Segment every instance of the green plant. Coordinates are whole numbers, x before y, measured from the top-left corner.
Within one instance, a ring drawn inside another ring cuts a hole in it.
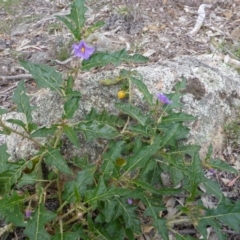
[[[141,229],[146,224],[154,227],[165,240],[169,239],[169,232],[174,233],[176,239],[194,239],[193,236],[182,236],[177,229],[178,224],[186,223],[195,228],[206,240],[207,234],[207,226],[212,226],[220,239],[225,239],[225,235],[221,231],[221,227],[225,225],[238,232],[240,220],[240,202],[233,203],[223,195],[217,182],[211,180],[205,177],[203,169],[215,169],[237,173],[235,169],[219,159],[214,160],[211,156],[212,149],[210,145],[206,158],[201,161],[198,152],[200,146],[183,144],[190,130],[183,124],[196,118],[183,112],[180,101],[185,85],[184,79],[176,84],[173,91],[169,94],[159,94],[156,100],[150,93],[137,72],[123,69],[121,70],[118,78],[102,83],[108,85],[115,84],[121,81],[127,82],[129,97],[127,102],[116,103],[116,107],[125,117],[112,115],[106,111],[99,113],[93,108],[82,121],[74,122],[70,121],[81,103],[81,94],[73,89],[75,79],[70,75],[64,80],[62,75],[53,68],[42,64],[35,64],[20,60],[21,65],[32,74],[39,88],[48,88],[61,96],[64,102],[62,117],[58,122],[49,127],[36,125],[32,120],[32,113],[34,109],[26,92],[24,81],[20,81],[15,91],[12,99],[17,107],[17,111],[25,114],[26,120],[8,119],[7,122],[22,128],[23,132],[8,126],[2,117],[8,111],[0,107],[0,120],[1,134],[7,134],[15,133],[31,141],[38,147],[39,151],[28,159],[21,159],[16,162],[9,162],[6,143],[0,147],[0,215],[6,225],[2,232],[10,231],[15,227],[24,228],[24,233],[30,240],[45,239],[81,239],[85,240],[94,239],[132,239],[141,234]],[[117,65],[131,62],[140,63],[145,62],[149,59],[137,54],[131,56],[124,50],[108,53],[92,53],[92,49],[82,41],[74,47],[76,51],[88,60],[82,60],[81,67],[82,71],[111,64]],[[91,163],[77,156],[72,159],[65,159],[61,152],[62,144],[61,139],[64,134],[77,149],[81,147],[78,137],[78,133],[83,133],[88,143],[100,137],[108,141],[107,145],[98,161]],[[180,195],[186,196],[185,202],[178,206],[175,214],[169,219],[165,218],[167,211],[164,200],[166,196],[176,196]],[[143,95],[143,99],[149,107],[149,112],[145,115],[140,108],[132,104],[132,88],[133,84]],[[78,13],[82,28],[84,21],[83,0],[75,0],[72,6],[71,18]],[[203,195],[214,197],[217,205],[212,209],[205,207],[201,199]],[[49,197],[59,203],[57,210],[46,210],[45,205]],[[78,39],[81,34],[81,29],[76,29],[67,21],[66,24]],[[164,185],[161,176],[164,172],[170,175],[171,181],[169,186]],[[51,171],[47,177],[43,175],[43,166],[47,166]],[[63,181],[62,174],[74,177],[70,180]],[[45,143],[37,141],[39,137],[46,139]],[[205,188],[205,193],[198,188],[200,184]],[[29,185],[36,187],[30,190]],[[56,192],[48,191],[53,188]]]

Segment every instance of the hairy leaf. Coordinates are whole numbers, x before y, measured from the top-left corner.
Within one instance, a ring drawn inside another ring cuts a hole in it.
[[[119,176],[119,171],[115,163],[116,159],[120,156],[123,146],[124,142],[123,141],[120,141],[116,142],[111,142],[109,145],[108,149],[109,149],[103,156],[103,161],[104,161],[100,168],[102,173],[102,176],[105,178],[103,179],[111,177],[113,175],[114,178],[118,178]]]
[[[63,130],[67,137],[71,142],[72,143],[78,148],[80,148],[80,145],[77,134],[74,129],[74,128],[69,126],[65,126],[64,125]]]
[[[146,123],[148,119],[148,117],[143,115],[143,114],[139,108],[135,107],[128,103],[116,103],[115,105],[118,109],[124,113],[129,115],[133,118],[137,120],[140,124],[144,126]]]
[[[223,161],[220,159],[211,159],[208,163],[212,168],[217,169],[221,171],[232,172],[230,173],[238,174],[238,170],[233,167],[232,167],[227,163]]]
[[[0,116],[8,112],[7,111],[7,110],[1,107],[0,108]]]
[[[118,202],[117,208],[116,211],[116,216],[123,216],[125,227],[131,229],[136,233],[139,233],[140,231],[140,224],[139,220],[135,211],[136,209],[136,207],[128,204],[127,202],[120,199],[116,198]]]
[[[46,137],[50,135],[51,136],[53,136],[57,129],[57,126],[53,126],[55,125],[51,126],[50,128],[44,127],[38,129],[31,134],[31,137]]]
[[[212,180],[205,177],[202,177],[202,181],[201,181],[204,185],[206,189],[206,193],[211,196],[212,195],[217,196],[215,197],[219,200],[221,200],[223,194],[220,188],[220,187],[219,183],[216,182]]]
[[[63,16],[55,16],[64,23],[72,33],[76,40],[81,40],[82,36],[81,36],[85,21],[85,13],[87,10],[88,9],[84,6],[85,0],[75,0],[71,6],[71,10],[70,14]]]
[[[149,104],[151,107],[153,104],[153,98],[152,94],[150,94],[148,90],[146,85],[140,80],[134,77],[130,77],[130,80],[136,85],[139,90],[140,91],[142,92],[144,96],[144,100],[146,100]]]
[[[46,232],[45,225],[47,223],[55,219],[56,215],[56,214],[52,212],[46,211],[43,203],[41,203],[34,212],[34,213],[32,217],[29,221],[25,229],[24,233],[32,240],[50,240],[51,238],[50,234]]]
[[[75,181],[67,182],[65,186],[64,194],[63,195],[63,199],[67,202],[74,202],[75,198],[74,197],[74,190],[75,188],[79,190],[78,191],[80,196],[81,197],[85,196],[85,192],[87,188],[87,186],[92,184],[93,183],[94,175],[96,168],[97,167],[93,166],[91,167],[90,167],[77,173],[76,179]]]
[[[115,196],[123,196],[132,191],[130,190],[119,188],[112,187],[108,188],[106,186],[103,177],[100,177],[100,178],[99,182],[97,186],[94,190],[90,190],[86,192],[86,197],[85,202],[88,203],[94,204],[95,203],[98,201],[105,201],[111,199]]]
[[[13,102],[14,102],[17,104],[17,108],[18,112],[21,112],[25,114],[26,116],[27,122],[31,122],[32,121],[32,117],[31,115],[33,108],[30,104],[30,99],[28,95],[27,97],[26,90],[24,83],[24,80],[21,80],[18,84],[17,88],[15,90],[12,98]]]
[[[78,130],[83,132],[87,142],[97,138],[101,138],[110,139],[115,138],[119,135],[116,129],[113,127],[107,124],[103,124],[100,122],[96,121],[92,120],[94,121],[82,122],[78,125]]]
[[[125,63],[133,62],[136,63],[143,63],[148,61],[148,58],[145,57],[139,54],[129,55],[125,49],[122,49],[122,50],[111,53],[103,52],[93,54],[89,60],[83,60],[82,65],[82,70],[90,70],[91,68],[105,66],[109,64],[113,64],[116,66],[120,65],[122,62]]]
[[[22,121],[18,119],[7,119],[6,121],[10,123],[15,124],[23,128],[24,129],[26,129],[26,123],[25,123]]]
[[[29,164],[29,162],[28,161],[20,160],[17,162],[12,162],[8,164],[8,170],[5,171],[0,174],[0,193],[8,193],[10,190],[12,185],[17,182],[21,175],[23,171]]]
[[[142,149],[134,155],[130,157],[127,158],[127,164],[123,167],[125,171],[124,175],[125,174],[135,169],[140,166],[144,166],[145,162],[149,161],[150,157],[159,149],[159,146],[161,142],[161,139],[158,137],[157,139],[156,137],[153,144],[148,146],[142,147]]]
[[[21,60],[20,63],[24,68],[30,72],[35,80],[39,88],[48,88],[54,91],[59,91],[62,86],[63,81],[62,76],[62,74],[58,72],[53,68],[46,65],[40,64],[36,64],[24,61]]]
[[[161,120],[162,123],[173,123],[180,122],[191,121],[196,119],[197,118],[191,115],[189,115],[185,113],[180,112],[182,113],[172,113],[167,116],[163,116]]]
[[[139,187],[147,191],[153,193],[151,194],[162,195],[171,195],[180,193],[183,190],[181,189],[167,188],[157,189],[155,188],[150,184],[149,183],[137,180],[133,181],[131,181]]]
[[[102,123],[103,124],[107,124],[113,126],[121,127],[124,126],[125,122],[117,116],[109,114],[105,109],[102,113],[98,114],[95,108],[92,108],[90,112],[86,117],[85,120],[90,121],[90,120],[94,120]]]
[[[12,194],[5,194],[1,200],[0,198],[0,213],[1,217],[4,217],[6,223],[10,223],[11,222],[17,226],[19,226],[24,227],[26,224],[24,220],[23,207],[24,200],[26,199],[26,196],[20,196],[15,192]]]
[[[152,217],[152,223],[164,240],[168,240],[168,230],[166,225],[167,221],[164,219],[160,218],[158,214],[160,210],[161,212],[162,210],[166,209],[161,206],[157,205],[151,203],[147,197],[145,197],[145,202],[147,206],[147,208],[144,214],[145,216],[149,216]]]
[[[54,149],[49,147],[46,152],[45,157],[45,162],[46,164],[54,166],[60,171],[67,174],[72,174],[72,172],[68,166],[65,160],[62,156],[59,150],[58,149]]]
[[[80,97],[78,96],[74,96],[67,100],[64,104],[64,111],[63,118],[70,119],[71,119],[76,111],[79,107],[79,106]]]
[[[9,164],[8,160],[10,156],[11,155],[7,153],[7,146],[8,145],[4,144],[0,146],[0,173],[4,172],[4,171],[8,170],[9,166]]]
[[[56,234],[55,233],[54,237],[51,238],[51,240],[78,240],[80,236],[78,233],[74,232],[66,232],[60,233],[60,232]]]

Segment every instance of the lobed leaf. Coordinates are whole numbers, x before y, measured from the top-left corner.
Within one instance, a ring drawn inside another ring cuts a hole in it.
[[[81,198],[84,196],[85,196],[85,192],[87,188],[87,186],[92,184],[93,182],[94,177],[94,173],[96,170],[96,166],[92,166],[88,168],[77,173],[76,179],[75,181],[67,182],[65,185],[65,189],[63,195],[63,199],[67,202],[74,202],[75,200],[74,196],[75,194],[75,189],[77,189],[79,194]]]
[[[167,222],[166,220],[159,217],[158,212],[163,210],[166,209],[161,206],[157,205],[151,203],[147,197],[145,197],[145,202],[147,206],[147,208],[145,211],[144,215],[152,217],[152,222],[153,226],[157,229],[159,233],[164,240],[168,240],[168,233]]]
[[[3,108],[0,107],[0,116],[8,112],[7,111],[7,110]]]
[[[62,74],[58,72],[53,68],[46,65],[40,64],[36,64],[28,62],[21,60],[20,63],[26,70],[28,70],[33,77],[36,81],[38,87],[41,88],[48,88],[53,91],[59,91],[61,88],[63,83]]]
[[[56,214],[52,212],[46,211],[45,206],[44,208],[44,203],[42,203],[38,205],[38,206],[30,220],[29,220],[24,232],[31,240],[50,240],[51,238],[50,234],[47,232],[46,231],[45,224],[55,219],[56,218]]]
[[[53,136],[55,133],[57,129],[57,126],[52,125],[50,128],[44,127],[38,129],[31,134],[31,137],[46,137],[50,135],[51,136]]]
[[[3,219],[3,217],[5,218],[4,221],[6,223],[11,223],[15,224],[15,226],[23,227],[27,224],[26,223],[24,220],[24,215],[22,210],[24,201],[26,200],[26,196],[20,196],[15,192],[11,193],[13,194],[5,194],[0,200],[0,214]]]
[[[130,77],[129,79],[136,85],[140,92],[141,90],[142,94],[143,92],[144,100],[146,100],[151,107],[153,104],[153,95],[151,94],[150,93],[148,90],[147,86],[140,80],[134,77]]]
[[[46,160],[44,160],[46,164],[54,166],[60,171],[67,174],[72,174],[72,172],[67,164],[65,160],[62,156],[59,150],[58,149],[50,148],[50,147],[46,150],[45,159]]]
[[[83,29],[85,21],[85,14],[87,10],[87,9],[84,4],[85,2],[85,0],[75,0],[71,6],[71,13],[65,16],[56,16],[57,18],[65,24],[72,33],[76,40],[81,40],[82,29]]]
[[[179,112],[181,113],[172,113],[166,116],[163,116],[161,120],[161,123],[169,123],[167,124],[172,123],[180,122],[191,121],[196,120],[196,117],[195,117],[191,115],[189,115],[185,113]]]
[[[148,160],[149,162],[150,157],[154,154],[159,150],[159,146],[161,143],[161,138],[157,137],[155,139],[153,144],[148,146],[142,147],[142,149],[134,155],[127,158],[127,163],[123,168],[125,171],[124,175],[125,174],[136,169],[138,167],[143,166]]]
[[[238,174],[238,170],[231,166],[227,163],[223,161],[220,159],[211,159],[208,163],[213,169],[217,169],[221,171],[224,171],[236,174]]]
[[[64,103],[64,111],[63,118],[67,119],[71,119],[76,111],[79,107],[80,96],[73,96]]]
[[[147,121],[149,118],[148,116],[144,116],[142,112],[139,108],[135,107],[128,103],[116,103],[115,105],[117,109],[118,109],[124,113],[127,114],[138,121],[141,125],[145,126]]]
[[[24,83],[24,80],[22,80],[18,83],[17,87],[14,92],[12,99],[17,105],[17,111],[20,112],[24,113],[26,117],[28,123],[32,121],[32,117],[31,115],[33,108],[30,104],[30,99],[28,95],[27,97],[26,90]],[[20,120],[17,122],[20,123]]]
[[[125,122],[117,116],[109,114],[105,109],[102,113],[97,113],[97,112],[95,108],[92,108],[89,114],[86,116],[85,120],[89,121],[94,120],[100,122],[98,123],[107,124],[113,126],[121,127],[124,126]]]
[[[20,177],[23,171],[29,164],[29,162],[28,161],[20,160],[17,162],[9,162],[8,166],[8,170],[5,171],[0,174],[0,193],[8,193],[10,190],[12,185],[16,183]]]
[[[110,125],[106,124],[102,124],[101,122],[96,121],[92,120],[94,121],[82,122],[78,125],[78,131],[82,131],[85,137],[87,142],[97,138],[101,138],[110,139],[115,138],[119,135],[117,130],[113,127]]]
[[[80,145],[77,134],[74,129],[73,127],[65,125],[64,127],[63,125],[63,130],[67,137],[70,141],[72,143],[78,148],[80,148]]]
[[[122,62],[125,63],[133,62],[136,63],[144,63],[148,61],[148,58],[145,57],[139,54],[129,55],[125,49],[122,49],[122,50],[111,53],[103,52],[105,53],[96,53],[92,55],[90,59],[86,60],[83,60],[82,65],[82,70],[89,70],[92,68],[105,66],[109,64],[113,64],[116,66],[120,65]]]
[[[0,146],[0,173],[4,172],[4,171],[8,170],[9,166],[9,164],[8,160],[10,156],[11,155],[7,153],[7,146],[8,145],[4,144]]]

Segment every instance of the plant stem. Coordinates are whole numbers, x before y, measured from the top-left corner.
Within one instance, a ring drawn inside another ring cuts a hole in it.
[[[0,125],[1,127],[6,129],[9,130],[9,131],[14,133],[33,142],[40,147],[43,147],[43,145],[34,139],[28,136],[23,133],[17,131],[9,127],[7,127],[0,119]]]
[[[168,221],[167,224],[168,226],[174,224],[181,223],[190,222],[190,219],[186,218],[184,219],[177,219]]]

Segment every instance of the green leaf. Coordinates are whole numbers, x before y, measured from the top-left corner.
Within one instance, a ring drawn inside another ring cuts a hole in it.
[[[189,164],[186,164],[187,167],[184,173],[185,177],[185,181],[187,178],[189,182],[190,183],[183,187],[185,187],[187,191],[189,191],[190,194],[188,198],[189,201],[193,201],[195,198],[195,197],[199,195],[198,186],[202,181],[204,174],[201,165],[201,161],[198,153],[196,151],[189,162]]]
[[[72,174],[72,172],[68,166],[65,160],[62,156],[59,150],[58,149],[54,149],[49,147],[46,151],[45,158],[45,162],[46,164],[54,166],[60,171],[67,174]]]
[[[81,237],[80,236],[78,233],[72,232],[66,232],[60,233],[60,232],[56,234],[50,239],[53,240],[77,240]]]
[[[8,112],[7,111],[6,109],[5,109],[0,107],[0,115],[2,115]]]
[[[153,104],[153,98],[152,94],[150,94],[146,85],[140,80],[136,78],[132,77],[130,77],[130,80],[136,85],[139,90],[140,91],[142,92],[144,96],[144,100],[146,100],[149,104],[151,107]]]
[[[124,175],[129,172],[132,171],[138,167],[143,167],[146,162],[149,161],[150,157],[154,154],[159,150],[159,146],[161,142],[161,139],[158,137],[157,139],[156,137],[153,144],[148,146],[142,147],[142,149],[134,155],[130,157],[127,158],[127,164],[122,168],[126,171],[124,174]]]
[[[24,186],[24,185],[28,185],[32,184],[32,185],[39,181],[39,179],[37,175],[37,173],[38,172],[34,171],[28,174],[22,174],[22,175],[18,182],[17,187],[20,188]]]
[[[161,123],[171,123],[182,122],[196,120],[196,117],[195,117],[191,115],[189,115],[185,113],[179,112],[181,113],[172,113],[167,116],[163,116],[161,120]]]
[[[49,88],[49,89],[54,91],[58,91],[61,89],[63,81],[62,76],[62,74],[58,72],[53,68],[46,65],[40,64],[36,64],[24,61],[21,60],[20,63],[24,68],[30,72],[35,80],[39,88]]]
[[[220,188],[219,183],[216,182],[212,180],[205,177],[202,178],[202,183],[203,183],[206,189],[206,193],[211,196],[212,195],[216,196],[216,198],[220,201],[222,198],[223,193],[222,192]]]
[[[22,227],[24,227],[26,224],[24,220],[23,207],[24,201],[26,200],[26,196],[20,196],[15,192],[11,193],[13,194],[5,194],[0,201],[0,212],[1,218],[5,218],[4,221],[6,223],[12,222],[15,226]]]
[[[112,126],[123,127],[125,123],[125,121],[121,119],[117,116],[109,114],[105,109],[102,113],[97,113],[96,109],[92,108],[90,112],[86,117],[85,120],[88,121],[94,120],[102,123],[103,124],[107,124]]]
[[[50,128],[44,127],[38,129],[31,134],[31,137],[46,137],[50,135],[51,136],[53,136],[55,133],[57,129],[57,126],[53,126],[55,125],[51,126]]]
[[[17,111],[20,112],[24,113],[26,116],[27,122],[31,122],[32,121],[32,117],[31,115],[33,108],[30,104],[30,100],[29,96],[26,95],[26,89],[24,84],[24,80],[21,80],[18,84],[18,85],[14,92],[12,99],[17,105]]]
[[[5,171],[0,174],[0,193],[8,193],[10,190],[12,185],[15,184],[20,177],[23,171],[29,164],[29,162],[28,161],[20,160],[17,162],[12,162],[8,164],[8,170]]]
[[[26,129],[26,125],[23,121],[16,119],[7,119],[6,121],[10,123],[15,124],[23,128],[24,129]]]
[[[154,226],[158,231],[160,235],[161,235],[164,240],[168,240],[168,229],[166,223],[167,225],[167,220],[163,219],[159,217],[158,212],[163,210],[163,207],[161,206],[156,205],[151,203],[147,197],[145,197],[145,201],[147,206],[147,208],[144,214],[146,216],[151,216],[153,220],[152,222]]]
[[[103,175],[104,179],[109,178],[112,176],[116,178],[120,177],[119,176],[119,171],[116,166],[115,162],[118,157],[120,156],[123,146],[124,142],[123,141],[119,141],[115,142],[116,141],[109,143],[108,151],[106,151],[103,155],[103,161],[104,161],[100,169],[101,169],[102,177]]]
[[[63,118],[67,119],[71,119],[76,111],[79,107],[79,105],[80,97],[78,96],[74,96],[76,97],[72,97],[65,102],[64,105],[64,111]]]
[[[116,211],[116,216],[118,216],[122,215],[124,220],[125,226],[125,228],[133,229],[131,230],[134,231],[134,233],[139,233],[140,231],[140,223],[136,213],[136,207],[128,204],[127,201],[116,198],[118,202],[117,208]]]
[[[202,228],[207,225],[212,225],[214,221],[215,222],[215,226],[213,227],[219,228],[222,223],[233,229],[234,231],[239,232],[240,222],[240,201],[238,201],[234,203],[232,203],[228,200],[223,199],[219,204],[217,208],[215,209],[206,209],[203,215],[199,217],[199,225]],[[217,226],[217,223],[221,223],[219,224]],[[220,229],[216,229],[219,230],[220,232]]]
[[[145,126],[148,119],[148,116],[144,116],[142,112],[139,108],[135,107],[128,103],[116,103],[115,105],[117,109],[118,109],[124,113],[127,114],[138,121],[141,125]]]
[[[93,204],[99,201],[106,201],[110,199],[115,196],[123,196],[132,191],[130,190],[120,188],[110,187],[107,188],[104,181],[103,177],[101,176],[98,184],[94,190],[90,190],[86,192],[86,197],[85,202],[88,203]]]
[[[0,173],[4,172],[4,171],[8,170],[9,164],[8,160],[10,156],[11,155],[7,153],[7,146],[8,145],[4,144],[0,146]]]
[[[129,128],[132,132],[136,134],[145,136],[146,137],[152,136],[153,132],[153,128],[149,125],[143,126],[139,124],[138,125],[130,126]]]
[[[78,190],[80,197],[85,196],[85,192],[87,188],[87,186],[92,184],[93,182],[94,177],[94,173],[96,170],[96,166],[92,166],[88,168],[77,173],[76,179],[75,181],[67,182],[65,185],[65,189],[63,195],[63,199],[67,202],[74,202],[75,200],[74,196],[75,194],[74,192],[75,188],[78,189]]]
[[[34,212],[34,213],[30,220],[29,220],[24,232],[31,240],[50,240],[51,238],[50,234],[47,233],[45,228],[45,224],[55,219],[56,218],[56,214],[52,212],[46,211],[43,203],[41,203]]]
[[[84,6],[85,0],[75,0],[71,6],[71,10],[70,14],[63,16],[55,16],[64,23],[72,33],[76,40],[81,40],[82,29],[83,29],[85,21],[85,13],[87,10],[88,9]]]
[[[109,223],[113,220],[117,218],[119,216],[115,216],[116,210],[117,204],[118,206],[118,201],[115,199],[111,199],[113,200],[108,200],[104,202],[104,206],[103,213],[105,217],[105,221],[108,223]]]
[[[220,159],[215,159],[217,160],[212,159],[208,162],[208,166],[209,164],[212,168],[217,169],[221,171],[229,172],[231,173],[238,174],[238,170],[237,170],[233,167],[229,165],[229,164],[225,162]]]
[[[180,193],[183,190],[181,189],[167,188],[157,189],[155,188],[150,184],[149,183],[137,180],[131,182],[137,185],[135,186],[137,186],[145,190],[146,190],[151,193],[158,195],[172,195]]]
[[[111,139],[116,138],[119,134],[117,130],[113,127],[107,124],[103,124],[100,122],[96,121],[92,120],[94,121],[85,122],[81,122],[78,126],[78,131],[82,131],[83,132],[87,142],[88,142],[94,139],[98,138]]]
[[[89,70],[92,68],[98,67],[105,66],[109,64],[113,64],[116,66],[120,65],[122,62],[125,63],[131,63],[129,62],[138,63],[144,63],[148,61],[148,58],[145,57],[139,54],[129,55],[125,49],[122,49],[122,50],[111,53],[105,52],[101,53],[103,52],[93,54],[89,60],[83,60],[82,65],[82,70]]]
[[[71,142],[72,143],[78,148],[80,148],[80,145],[77,134],[74,129],[73,127],[68,126],[64,125],[66,126],[63,126],[63,130],[67,137]]]

